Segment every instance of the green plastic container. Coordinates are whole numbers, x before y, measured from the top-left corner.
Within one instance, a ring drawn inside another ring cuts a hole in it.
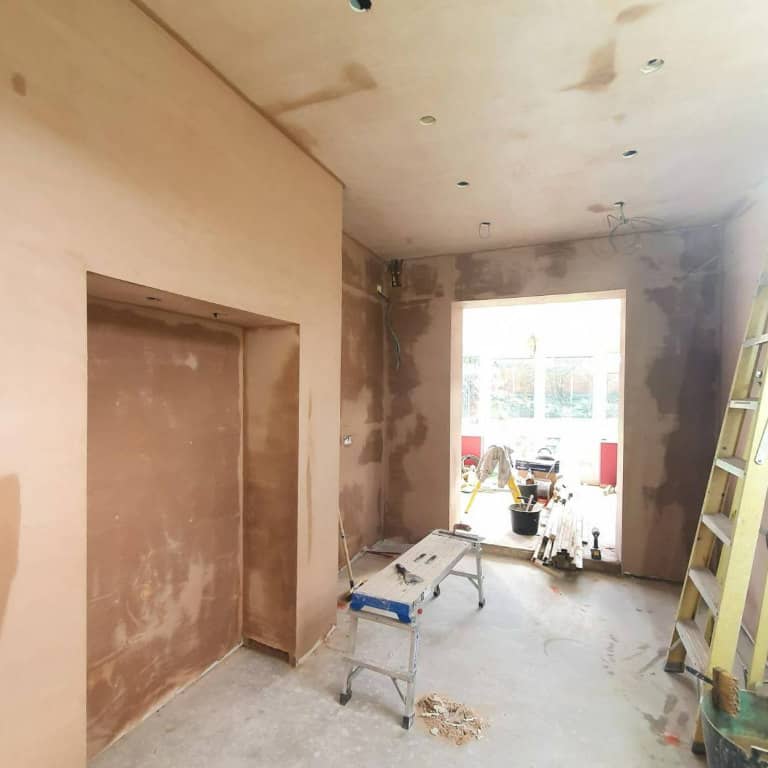
[[[702,698],[701,710],[708,768],[768,768],[768,699],[746,691],[740,691],[740,710],[737,715],[731,716],[715,708],[712,703],[711,695],[708,691]]]

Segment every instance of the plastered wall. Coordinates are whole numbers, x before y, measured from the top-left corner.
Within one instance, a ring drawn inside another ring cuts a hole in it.
[[[718,425],[720,311],[719,306],[719,240],[715,230],[701,229],[613,239],[604,239],[429,258],[407,263],[392,321],[401,339],[403,354],[400,372],[388,367],[390,398],[387,417],[388,512],[385,518],[385,535],[404,534],[413,540],[433,528],[446,526],[460,510],[451,510],[450,478],[451,348],[458,354],[455,302],[473,300],[618,290],[626,291],[623,520],[621,537],[623,566],[628,573],[677,580],[684,572],[708,473]]]
[[[0,211],[0,294],[7,320],[0,332],[0,359],[4,360],[0,406],[0,681],[0,766],[82,768],[86,758],[86,457],[87,372],[86,271],[297,323],[301,328],[296,569],[296,623],[293,653],[300,658],[335,621],[339,455],[341,292],[341,186],[130,3],[119,0],[11,0],[0,6]]]
[[[740,346],[743,340],[751,302],[762,270],[768,265],[768,184],[748,192],[723,228],[723,259],[722,370],[723,394],[720,407],[725,408],[729,389],[734,373]],[[750,631],[754,631],[768,572],[768,549],[765,537],[761,537],[757,545],[754,568],[743,621]],[[768,529],[768,504],[763,515],[762,529]]]
[[[241,396],[241,329],[165,312],[141,310],[117,303],[89,302],[88,315],[88,752],[94,756],[177,688],[193,680],[240,642],[241,509],[240,504]]]
[[[243,631],[244,637],[295,656],[297,565],[297,523],[298,485],[300,339],[298,326],[246,329],[244,339],[244,498]],[[312,485],[311,465],[308,461],[304,479],[308,486]],[[308,417],[311,421],[314,406],[310,400]]]
[[[342,257],[343,292],[342,297],[341,418],[341,433],[352,437],[352,444],[341,449],[339,506],[343,517],[348,546],[352,557],[365,546],[372,544],[381,537],[385,502],[384,485],[384,406],[385,390],[384,345],[388,341],[384,325],[385,302],[376,293],[377,285],[384,286],[385,266],[378,257],[349,237],[344,235]],[[343,552],[339,550],[339,565],[343,565]]]

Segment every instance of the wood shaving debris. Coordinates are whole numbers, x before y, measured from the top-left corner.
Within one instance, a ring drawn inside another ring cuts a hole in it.
[[[457,745],[463,744],[473,739],[482,739],[487,724],[475,711],[468,707],[436,693],[429,693],[418,700],[416,709],[418,716],[428,722],[431,735],[440,735],[452,741]]]

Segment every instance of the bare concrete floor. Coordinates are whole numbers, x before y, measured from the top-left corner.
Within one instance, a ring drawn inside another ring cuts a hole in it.
[[[365,766],[472,766],[587,767],[705,766],[690,751],[691,722],[696,702],[695,686],[689,677],[666,675],[661,665],[679,590],[673,585],[583,572],[565,577],[511,559],[486,557],[487,606],[479,611],[475,589],[464,579],[446,579],[441,596],[425,607],[417,687],[419,696],[434,690],[472,706],[491,722],[484,739],[459,747],[432,735],[420,722],[409,733],[401,729],[399,701],[389,680],[363,671],[354,681],[352,701],[344,708],[338,704],[341,665],[337,649],[345,644],[346,611],[340,611],[339,630],[299,668],[251,650],[241,649],[92,762],[92,768],[215,768]],[[404,633],[362,622],[357,649],[387,662],[405,658]],[[361,572],[384,566],[386,559],[368,554],[358,561]]]

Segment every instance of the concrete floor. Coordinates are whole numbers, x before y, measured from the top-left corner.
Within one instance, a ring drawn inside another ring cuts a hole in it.
[[[425,606],[417,688],[419,696],[434,690],[473,707],[490,722],[485,739],[459,747],[432,735],[419,721],[410,732],[401,730],[399,702],[390,680],[363,671],[355,680],[352,701],[344,708],[337,703],[340,680],[339,648],[345,645],[346,609],[339,612],[339,629],[299,668],[293,669],[280,659],[242,648],[91,763],[92,768],[229,768],[329,766],[526,766],[544,768],[567,765],[598,767],[705,766],[690,751],[691,721],[697,700],[692,679],[663,673],[662,661],[679,590],[672,585],[584,572],[574,575],[553,574],[528,563],[486,556],[487,606],[478,611],[475,589],[464,579],[447,579],[441,597]],[[377,660],[405,659],[404,633],[361,623],[358,648]],[[356,561],[360,574],[383,567],[386,559],[370,554]]]

